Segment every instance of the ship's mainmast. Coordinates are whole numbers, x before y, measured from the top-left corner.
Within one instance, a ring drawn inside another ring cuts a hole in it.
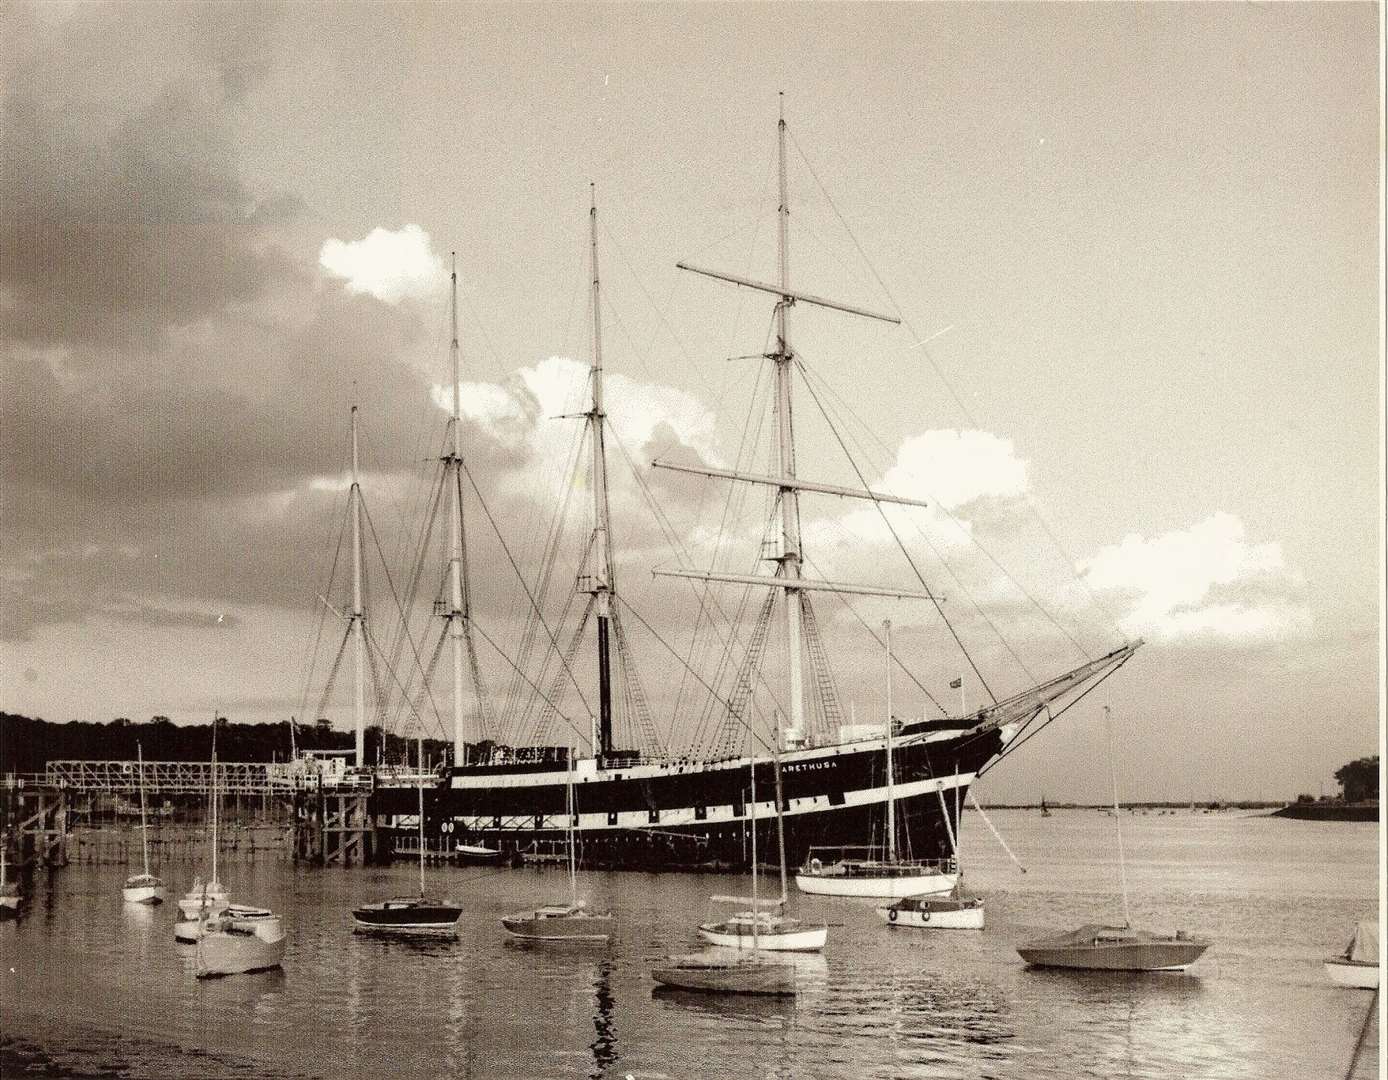
[[[592,736],[593,751],[600,764],[613,748],[611,674],[610,622],[616,587],[613,574],[604,439],[605,412],[603,402],[600,285],[597,243],[597,216],[594,185],[590,185],[592,196],[590,211],[590,239],[592,270],[592,302],[591,405],[586,415],[591,445],[594,531],[591,538],[589,554],[591,574],[588,590],[594,599],[597,624],[599,694],[599,710]]]
[[[779,283],[783,297],[776,305],[777,349],[771,358],[775,365],[778,439],[780,475],[786,483],[779,488],[782,532],[782,549],[780,557],[780,576],[790,581],[799,581],[801,559],[800,528],[791,406],[791,367],[794,355],[789,341],[787,316],[790,305],[788,255],[788,193],[786,169],[786,127],[781,96],[778,124],[779,203],[778,212],[778,249]],[[789,583],[785,588],[785,609],[789,668],[790,728],[796,732],[804,731],[804,704],[802,668],[801,592]]]
[[[805,693],[803,682],[803,617],[808,591],[930,599],[929,593],[806,579],[801,574],[803,557],[798,498],[802,490],[885,503],[924,506],[923,502],[884,493],[802,480],[797,476],[791,386],[796,358],[789,339],[788,308],[799,302],[896,324],[900,319],[790,289],[789,275],[788,236],[789,205],[786,160],[786,124],[782,105],[778,120],[779,205],[778,210],[778,283],[770,284],[681,262],[676,267],[775,295],[776,349],[766,357],[774,363],[775,379],[778,468],[776,476],[656,462],[658,467],[777,487],[782,539],[777,572],[774,577],[682,570],[655,572],[660,575],[765,586],[784,589],[788,658],[790,728],[798,733],[804,731]]]

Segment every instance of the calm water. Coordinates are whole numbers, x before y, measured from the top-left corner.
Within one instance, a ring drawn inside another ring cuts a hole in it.
[[[0,1017],[20,1049],[41,1049],[53,1069],[144,1076],[186,1076],[195,1052],[198,1076],[635,1077],[1331,1077],[1342,1078],[1371,995],[1329,985],[1318,961],[1343,946],[1358,918],[1377,909],[1377,826],[1214,815],[1123,815],[1133,922],[1145,928],[1199,932],[1215,944],[1189,972],[1122,976],[1026,970],[1012,947],[1033,935],[1121,917],[1110,818],[1094,811],[1000,812],[990,815],[1029,871],[1020,874],[974,813],[965,819],[964,852],[970,886],[986,895],[988,928],[984,933],[888,930],[866,903],[799,899],[800,912],[832,923],[827,950],[804,964],[805,991],[791,1003],[655,991],[648,969],[661,956],[695,949],[693,926],[709,913],[708,894],[749,888],[730,876],[586,874],[579,887],[618,914],[620,935],[610,946],[521,946],[506,938],[499,916],[567,891],[562,871],[431,870],[431,886],[467,906],[457,942],[413,944],[354,935],[347,914],[354,903],[412,890],[413,869],[315,869],[275,860],[227,865],[222,875],[234,896],[282,911],[290,938],[284,971],[199,982],[171,937],[175,908],[129,909],[119,900],[123,866],[74,866],[37,879],[26,917],[0,926]],[[194,865],[164,867],[172,888],[187,889]]]

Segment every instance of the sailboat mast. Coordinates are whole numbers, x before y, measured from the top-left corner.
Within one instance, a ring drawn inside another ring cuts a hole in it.
[[[777,832],[780,880],[780,904],[784,907],[788,898],[787,868],[786,864],[784,826],[784,805],[779,740],[779,736],[773,743],[773,753],[776,805]]]
[[[419,867],[420,893],[421,898],[425,893],[425,853],[424,802],[424,747],[422,731],[417,734],[417,755],[419,775],[418,792]]]
[[[1115,823],[1118,846],[1120,876],[1124,921],[1124,927],[1131,927],[1126,879],[1126,872],[1116,774],[1116,762],[1114,753],[1110,707],[1105,705],[1103,709],[1108,748]]]
[[[353,600],[350,625],[354,651],[354,744],[356,766],[362,767],[366,765],[364,747],[365,715],[365,687],[366,667],[362,581],[361,498],[359,474],[358,408],[354,403],[351,409],[351,457],[352,479],[350,493],[353,570]]]
[[[143,865],[144,876],[149,877],[148,841],[146,819],[145,782],[143,770],[142,745],[137,741],[137,763],[139,779]]]
[[[605,417],[603,400],[600,283],[597,241],[597,220],[595,185],[590,184],[590,239],[592,274],[592,302],[591,407],[587,414],[592,458],[592,479],[594,527],[590,550],[592,576],[589,590],[595,600],[597,623],[599,693],[599,709],[592,741],[593,751],[600,764],[613,747],[610,636],[611,599],[615,592],[612,567],[604,441],[603,433]]]
[[[776,306],[777,345],[774,356],[780,477],[787,482],[779,488],[782,532],[781,576],[792,579],[800,578],[801,545],[791,400],[791,371],[793,356],[788,333],[787,312],[790,305],[788,255],[788,191],[786,169],[786,130],[782,93],[778,130],[779,193],[778,224],[778,254],[779,284],[783,294]],[[790,726],[795,732],[803,731],[802,620],[800,589],[786,587],[785,596],[789,681]]]
[[[888,860],[894,862],[897,858],[895,824],[893,742],[892,685],[893,654],[892,649],[891,620],[884,620],[885,649],[886,653],[885,671],[886,697],[886,761],[887,823],[886,827]]]
[[[460,355],[458,328],[456,253],[452,253],[450,277],[451,292],[450,313],[450,351],[452,382],[452,447],[444,477],[452,490],[453,512],[450,516],[450,609],[447,615],[452,657],[454,738],[453,760],[455,765],[462,764],[464,744],[463,695],[464,671],[464,637],[467,612],[464,606],[462,471]]]
[[[216,735],[218,719],[214,711],[212,739],[211,772],[212,850],[212,867],[211,882],[215,884],[218,880],[218,817]]]
[[[571,892],[571,904],[577,906],[576,864],[574,822],[575,810],[573,780],[573,758],[571,754],[567,762],[566,805],[566,814],[568,821],[568,849]]]
[[[758,931],[759,920],[758,885],[757,828],[755,773],[755,757],[750,764],[750,815],[752,839],[751,846],[752,894],[752,931],[754,952],[759,948]]]

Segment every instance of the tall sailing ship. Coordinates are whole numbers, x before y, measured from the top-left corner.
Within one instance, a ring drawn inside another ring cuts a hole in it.
[[[591,210],[591,353],[585,426],[593,523],[569,605],[583,599],[567,646],[541,612],[550,572],[525,593],[532,607],[522,644],[547,643],[547,661],[534,678],[514,659],[510,701],[529,687],[530,703],[505,735],[481,676],[468,581],[464,481],[481,495],[463,459],[456,269],[452,276],[452,411],[428,526],[448,520],[445,567],[433,605],[435,648],[417,648],[420,672],[404,707],[417,718],[430,698],[424,687],[447,645],[452,654],[453,766],[426,799],[425,818],[431,835],[498,849],[507,857],[579,843],[585,865],[597,868],[746,868],[750,860],[749,825],[756,821],[766,851],[778,818],[774,801],[751,806],[746,793],[776,791],[774,749],[780,750],[785,859],[797,866],[813,848],[856,846],[885,834],[890,806],[896,834],[909,837],[911,859],[949,861],[958,812],[970,784],[1122,666],[1142,643],[1133,641],[1014,695],[963,713],[900,723],[888,748],[885,730],[856,739],[845,718],[811,601],[818,594],[907,598],[931,605],[944,618],[941,600],[918,571],[919,591],[807,578],[800,524],[799,497],[824,494],[876,504],[926,505],[902,496],[804,479],[799,475],[792,418],[793,379],[798,363],[788,328],[792,306],[896,323],[901,320],[799,291],[789,281],[785,119],[779,118],[778,281],[769,283],[680,263],[681,269],[774,297],[774,345],[766,355],[774,379],[775,466],[767,473],[656,463],[663,467],[774,491],[776,536],[773,574],[736,574],[689,569],[656,572],[699,581],[702,605],[716,606],[715,583],[767,590],[737,665],[729,664],[703,715],[674,723],[702,726],[701,750],[674,757],[657,736],[622,621],[629,608],[619,593],[608,499],[596,201]],[[783,624],[788,687],[785,722],[755,721],[754,694],[778,607]],[[560,745],[561,693],[580,684],[580,645],[591,625],[596,645],[596,709],[583,704],[588,730]],[[413,821],[417,791],[377,775],[372,812],[384,820]],[[566,813],[569,783],[581,789],[580,813]],[[361,599],[354,596],[354,628],[360,626]],[[359,704],[357,753],[361,765],[361,710]]]

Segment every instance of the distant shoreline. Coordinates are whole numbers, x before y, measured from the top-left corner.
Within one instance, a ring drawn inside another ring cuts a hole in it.
[[[1375,802],[1355,803],[1327,802],[1295,803],[1285,806],[1274,812],[1271,816],[1300,820],[1331,821],[1378,822],[1380,816],[1379,804]]]

